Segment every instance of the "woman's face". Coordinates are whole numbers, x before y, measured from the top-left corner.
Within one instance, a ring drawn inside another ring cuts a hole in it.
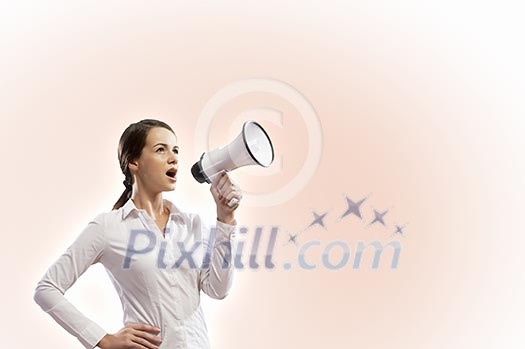
[[[141,188],[154,193],[165,191],[170,191],[175,189],[176,177],[178,166],[178,154],[179,150],[176,137],[170,130],[162,127],[153,127],[148,133],[145,146],[142,150],[140,158],[129,165],[137,183]],[[173,176],[171,178],[166,172],[172,172]]]

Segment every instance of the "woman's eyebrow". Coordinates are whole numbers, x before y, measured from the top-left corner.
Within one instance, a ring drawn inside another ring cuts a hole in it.
[[[163,143],[158,143],[153,146],[154,147],[158,145],[162,145],[166,147],[168,147],[167,144]],[[180,147],[176,145],[173,147],[178,149]]]

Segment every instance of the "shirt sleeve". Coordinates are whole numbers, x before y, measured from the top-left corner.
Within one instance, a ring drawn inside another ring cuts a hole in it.
[[[104,329],[81,313],[74,305],[67,300],[64,294],[87,269],[91,265],[99,262],[106,245],[106,240],[104,230],[100,223],[92,219],[76,239],[56,261],[50,266],[36,286],[34,294],[34,301],[61,326],[80,341],[85,348],[94,348],[107,333]]]
[[[226,297],[232,285],[234,272],[234,258],[237,245],[236,235],[237,229],[237,221],[232,225],[216,220],[216,227],[210,227],[206,224],[203,224],[203,235],[204,256],[202,266],[200,270],[199,287],[206,294],[212,298],[217,299],[222,299]]]

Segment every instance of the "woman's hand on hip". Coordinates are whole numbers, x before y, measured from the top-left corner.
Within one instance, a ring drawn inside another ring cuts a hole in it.
[[[129,323],[116,334],[108,334],[102,338],[102,340],[98,343],[98,347],[102,349],[157,349],[162,342],[161,338],[157,336],[160,332],[160,329],[149,325],[137,323]]]

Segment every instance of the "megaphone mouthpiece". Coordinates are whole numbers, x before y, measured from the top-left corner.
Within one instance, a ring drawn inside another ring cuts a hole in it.
[[[191,172],[193,176],[199,183],[203,183],[206,182],[211,183],[207,181],[207,177],[204,173],[201,167],[201,161],[205,153],[203,153],[200,160],[193,165],[191,169]]]

